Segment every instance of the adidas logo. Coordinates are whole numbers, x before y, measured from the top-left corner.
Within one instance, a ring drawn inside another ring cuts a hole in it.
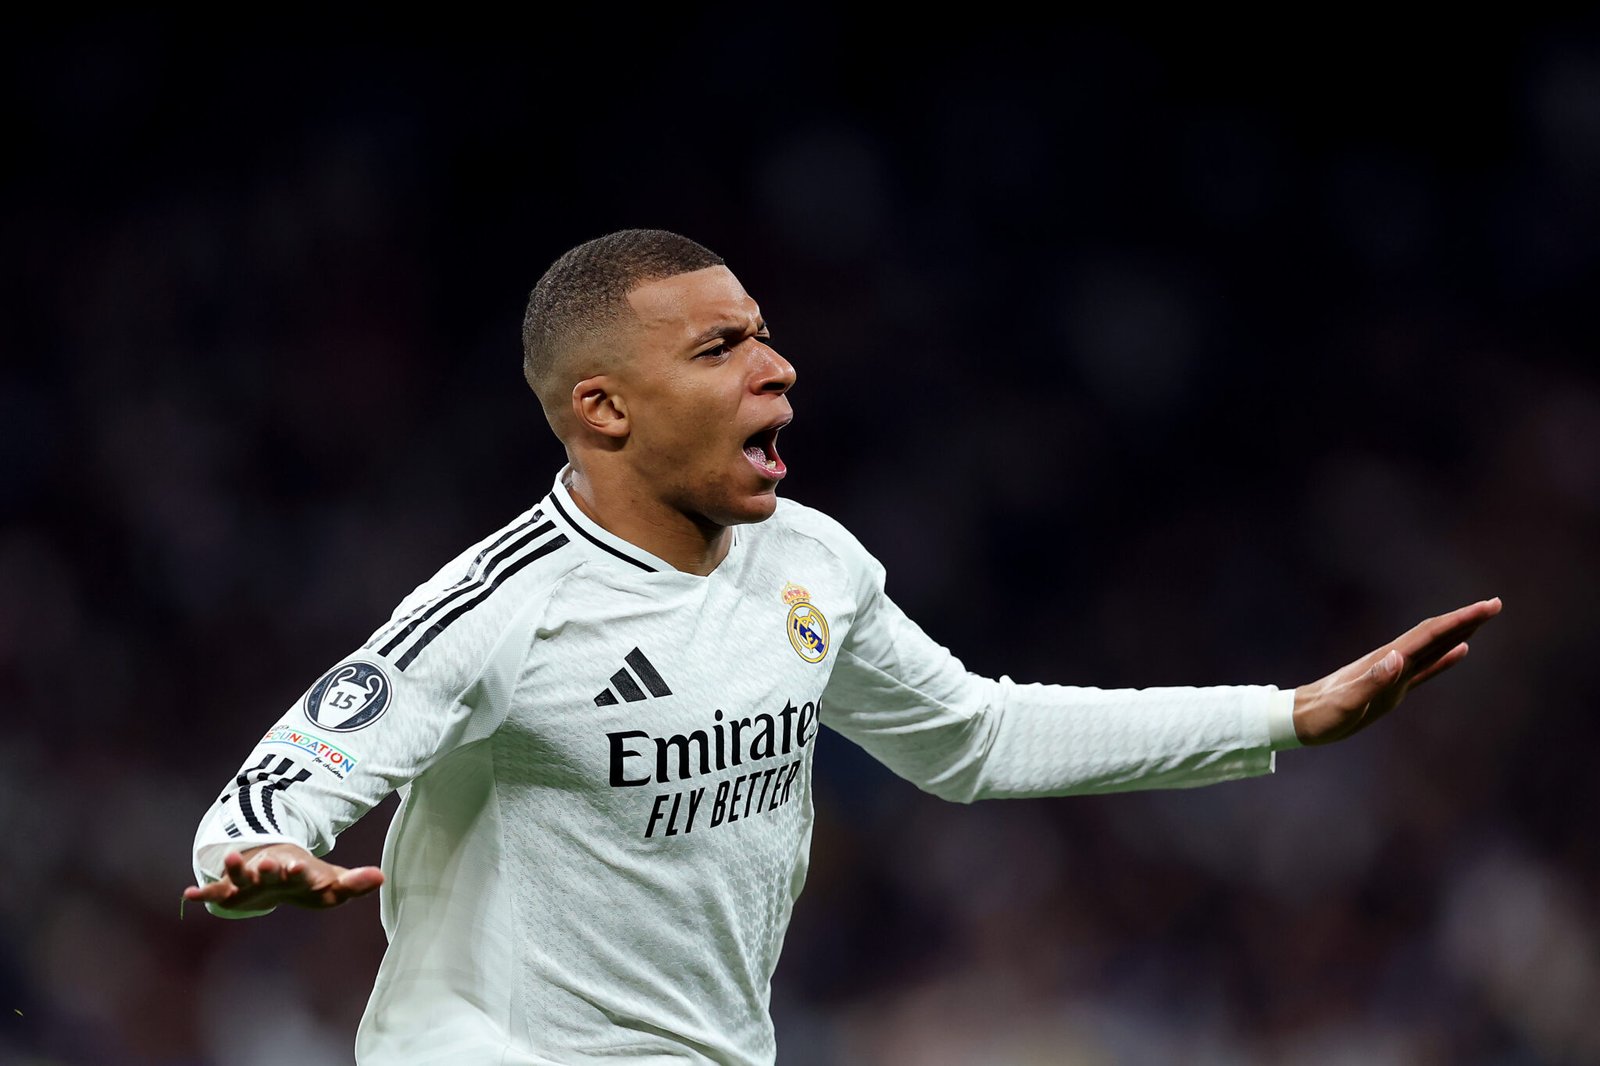
[[[661,697],[671,695],[671,690],[645,655],[636,647],[625,656],[625,666],[610,677],[610,687],[603,690],[592,699],[596,706],[608,706],[617,704],[619,697],[628,702],[643,701],[650,697]]]

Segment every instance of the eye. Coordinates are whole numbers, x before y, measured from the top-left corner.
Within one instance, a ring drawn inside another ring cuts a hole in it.
[[[714,360],[722,360],[731,355],[733,348],[743,343],[745,339],[754,339],[764,344],[770,344],[772,340],[771,332],[763,326],[761,331],[748,338],[743,338],[730,342],[725,340],[712,347],[696,353],[692,358],[696,359],[707,358]]]

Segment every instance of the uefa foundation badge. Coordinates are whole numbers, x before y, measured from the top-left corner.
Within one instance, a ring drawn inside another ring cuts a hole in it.
[[[784,602],[790,605],[786,625],[789,640],[799,656],[809,663],[819,663],[826,656],[829,646],[829,630],[826,618],[810,601],[810,593],[802,586],[787,582],[780,594]]]

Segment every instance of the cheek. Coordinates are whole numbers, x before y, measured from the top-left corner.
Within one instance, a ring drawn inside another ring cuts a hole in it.
[[[726,451],[727,441],[738,422],[739,402],[720,391],[705,389],[685,389],[651,408],[647,437],[683,455],[704,452]]]
[[[711,397],[678,397],[676,402],[652,406],[648,418],[640,419],[634,433],[650,461],[667,472],[710,461],[714,454],[726,450],[725,443],[731,421],[723,416]]]

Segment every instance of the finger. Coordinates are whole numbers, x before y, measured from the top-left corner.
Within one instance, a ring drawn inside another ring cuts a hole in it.
[[[189,886],[184,889],[183,898],[187,900],[211,903],[224,903],[237,891],[232,884],[225,880],[216,882],[203,886]]]
[[[1474,616],[1456,617],[1452,616],[1436,619],[1431,619],[1414,627],[1399,638],[1396,643],[1405,646],[1413,655],[1421,654],[1424,650],[1444,644],[1444,651],[1460,642],[1458,638],[1451,642],[1453,635],[1472,632],[1487,619]]]
[[[1448,632],[1467,625],[1480,625],[1500,611],[1500,601],[1495,598],[1464,606],[1443,614],[1425,619],[1407,631],[1401,639],[1415,642],[1426,643]]]
[[[1408,634],[1395,644],[1405,650],[1415,667],[1420,670],[1426,668],[1467,640],[1487,621],[1488,617],[1470,617],[1443,627],[1430,627],[1421,633]]]
[[[1427,620],[1414,627],[1401,639],[1416,642],[1421,646],[1441,644],[1441,652],[1451,649],[1468,635],[1500,612],[1502,605],[1498,596],[1487,600],[1479,601]],[[1461,634],[1453,639],[1450,634]]]
[[[1467,656],[1469,649],[1468,644],[1464,642],[1457,645],[1431,665],[1422,670],[1413,677],[1408,684],[1408,688],[1415,688],[1448,669]]]
[[[1482,622],[1497,615],[1503,606],[1499,597],[1494,597],[1464,606],[1430,620],[1436,627],[1441,630],[1470,621]]]
[[[1475,624],[1445,633],[1411,656],[1412,667],[1420,674],[1430,669],[1473,636],[1479,626]]]
[[[335,884],[345,898],[354,898],[368,894],[381,886],[386,878],[378,867],[369,866],[348,870],[341,875]]]
[[[254,870],[246,861],[243,855],[238,852],[231,852],[225,857],[224,864],[225,878],[238,888],[242,889],[255,886],[258,880]]]
[[[324,870],[335,875],[327,878],[318,878],[308,882],[302,892],[288,898],[288,901],[298,906],[312,908],[328,908],[340,905],[350,899],[366,895],[377,889],[384,882],[384,876],[377,867],[365,867],[349,870],[327,865]]]
[[[286,891],[315,895],[325,891],[337,883],[339,875],[344,872],[342,868],[313,859],[309,860],[300,860],[284,864],[283,887]]]
[[[249,865],[253,866],[257,874],[257,883],[263,886],[276,886],[282,882],[282,865],[276,858],[268,854],[264,854],[252,859]]]

